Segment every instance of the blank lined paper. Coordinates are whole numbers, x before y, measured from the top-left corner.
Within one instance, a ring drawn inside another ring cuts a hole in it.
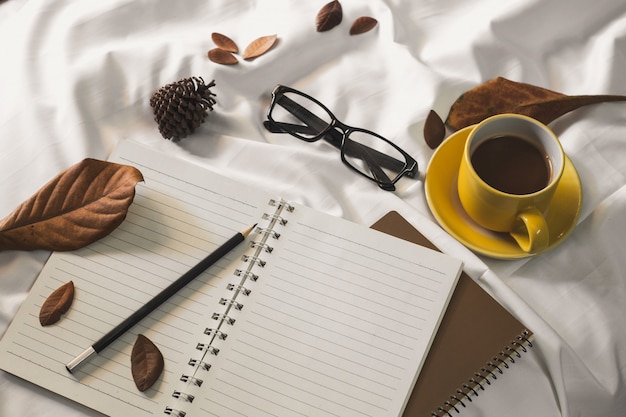
[[[254,294],[237,317],[237,322],[217,358],[210,385],[203,389],[206,415],[287,416],[399,416],[425,354],[457,273],[458,263],[441,264],[410,247],[398,247],[396,240],[382,234],[374,236],[357,225],[338,219],[330,219],[305,207],[296,205],[294,213],[285,216],[289,220],[271,254],[266,255],[267,266],[259,269],[259,281],[250,284]]]
[[[76,252],[52,254],[1,343],[0,366],[7,371],[106,414],[119,415],[254,416],[330,416],[395,417],[400,416],[458,278],[461,265],[457,260],[297,204],[286,204],[266,194],[202,168],[123,140],[112,157],[115,162],[137,166],[144,176],[125,220],[111,235]],[[71,376],[64,367],[67,363],[236,232],[258,221],[259,228],[249,236],[250,242],[235,249]],[[135,388],[130,371],[130,350],[140,332],[154,342],[165,356],[165,370],[155,385],[143,394]],[[50,293],[72,279],[77,291],[70,311],[54,326],[40,327],[38,320],[39,308]]]

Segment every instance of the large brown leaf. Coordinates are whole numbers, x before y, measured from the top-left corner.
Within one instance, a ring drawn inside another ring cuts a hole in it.
[[[143,179],[141,174],[135,167],[92,159],[85,159],[59,174],[4,219],[0,223],[0,250],[32,250],[39,249],[63,251],[81,248],[109,234],[124,220],[135,193],[135,184]]]
[[[446,120],[446,125],[456,130],[475,124],[492,115],[504,113],[513,113],[526,115],[548,124],[566,113],[587,105],[613,101],[626,101],[626,96],[616,95],[582,95],[570,96],[529,84],[510,81],[502,77],[498,77],[467,91],[454,102]]]

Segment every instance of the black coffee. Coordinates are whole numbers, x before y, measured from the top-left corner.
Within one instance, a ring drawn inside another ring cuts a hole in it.
[[[547,155],[526,139],[516,136],[506,135],[504,136],[497,136],[486,140],[479,145],[472,154],[471,161],[474,169],[483,181],[495,188],[506,193],[519,195],[533,193],[542,189],[548,185],[551,177],[551,165]]]

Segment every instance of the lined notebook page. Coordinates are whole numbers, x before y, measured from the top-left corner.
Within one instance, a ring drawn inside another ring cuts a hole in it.
[[[268,242],[275,246],[273,252],[264,256],[267,262],[264,268],[254,267],[259,280],[245,284],[253,294],[240,300],[245,303],[243,310],[229,314],[237,321],[229,330],[228,338],[219,345],[220,353],[214,357],[208,380],[194,394],[203,399],[194,401],[202,416],[354,416],[365,417],[400,416],[459,274],[460,263],[439,254],[340,219],[321,214],[297,204],[294,213],[286,215],[287,226],[277,226],[281,239]]]
[[[256,222],[262,212],[253,202],[258,200],[265,207],[266,198],[254,190],[232,184],[226,178],[216,181],[210,172],[186,162],[176,160],[128,142],[121,142],[113,158],[117,162],[138,166],[146,181],[137,185],[135,198],[125,221],[109,236],[78,251],[67,253],[54,253],[40,274],[30,293],[1,342],[0,364],[3,369],[107,414],[132,416],[149,415],[162,415],[161,397],[171,397],[171,385],[177,383],[187,359],[185,350],[205,321],[208,305],[216,304],[225,287],[225,277],[231,274],[244,249],[243,245],[225,257],[97,356],[70,375],[64,365],[76,356],[235,233]],[[163,376],[148,392],[140,393],[134,385],[130,370],[130,351],[138,333],[144,334],[160,348],[166,360]],[[70,280],[74,282],[76,290],[74,303],[68,313],[56,324],[42,328],[38,321],[39,308],[50,293]]]

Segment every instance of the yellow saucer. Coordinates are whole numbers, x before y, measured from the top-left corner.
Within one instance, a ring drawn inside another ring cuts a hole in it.
[[[523,258],[534,255],[522,251],[514,240],[506,233],[490,231],[478,225],[466,214],[459,200],[457,189],[457,177],[464,146],[472,126],[454,133],[441,144],[432,156],[425,175],[425,190],[427,202],[433,215],[444,229],[463,244],[475,252],[494,258],[505,259]],[[564,172],[551,204],[546,213],[546,219],[550,232],[550,242],[544,252],[553,248],[564,240],[575,227],[582,204],[582,189],[578,174],[570,159],[566,158]]]

